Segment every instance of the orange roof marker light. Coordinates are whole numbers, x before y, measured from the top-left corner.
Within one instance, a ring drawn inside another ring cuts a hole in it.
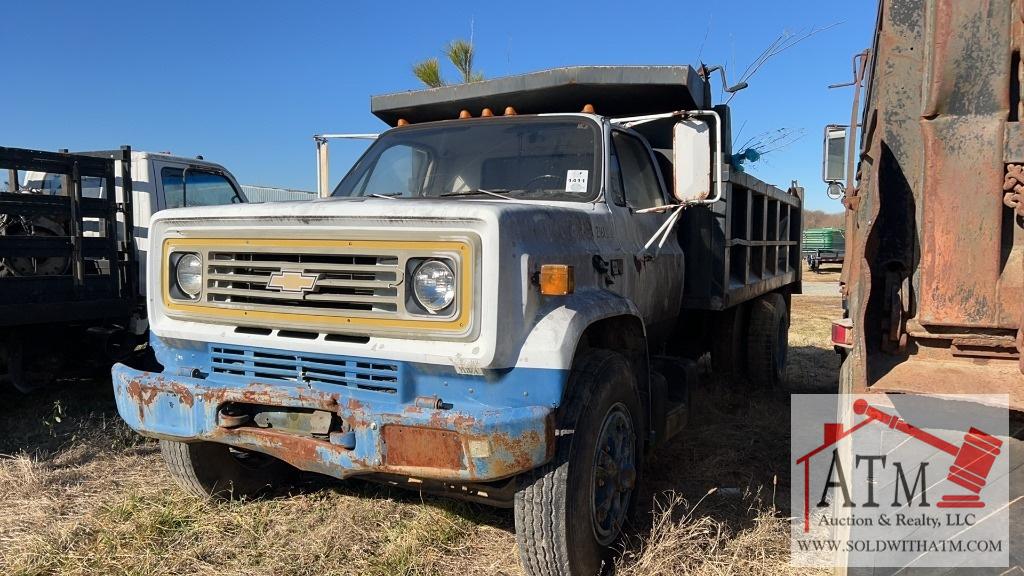
[[[403,118],[399,118],[397,121],[396,126],[401,127],[401,126],[405,126],[410,124],[407,120]]]
[[[493,111],[489,108],[484,108],[481,113],[480,117],[492,117],[494,116]]]
[[[470,118],[472,117],[471,113],[467,110],[464,109],[460,111],[459,115],[459,119],[465,119]]]
[[[504,115],[507,116],[515,116],[517,113],[515,109],[511,106],[509,106],[505,108]]]
[[[595,114],[595,109],[593,105],[589,103],[584,105],[582,109],[582,113],[593,114]]]
[[[561,296],[570,294],[574,292],[574,270],[572,266],[568,265],[542,265],[540,269],[539,280],[540,293],[544,295]]]

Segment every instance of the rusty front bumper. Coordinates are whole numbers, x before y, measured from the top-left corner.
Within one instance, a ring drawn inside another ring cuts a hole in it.
[[[118,412],[132,429],[147,436],[180,441],[211,441],[269,454],[302,469],[342,478],[361,474],[384,473],[451,481],[485,481],[506,478],[544,464],[553,455],[553,409],[549,406],[491,407],[468,403],[442,407],[425,406],[422,402],[404,403],[382,399],[359,399],[343,394],[299,386],[271,385],[255,382],[228,384],[203,379],[139,371],[120,364],[113,368],[113,381]],[[248,406],[288,407],[331,412],[339,431],[329,436],[306,435],[248,424],[230,428],[218,424],[218,410],[232,403]]]

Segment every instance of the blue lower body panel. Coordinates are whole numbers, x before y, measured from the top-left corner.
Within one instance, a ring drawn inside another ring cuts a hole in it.
[[[203,343],[167,341],[154,337],[154,349],[165,367],[164,373],[138,371],[120,364],[113,368],[113,382],[118,411],[131,428],[146,436],[182,441],[211,441],[269,454],[300,468],[341,478],[362,474],[385,473],[452,481],[485,481],[506,478],[542,465],[554,454],[554,413],[568,374],[560,370],[514,369],[467,377],[443,367]],[[218,414],[227,405],[251,413],[263,410],[297,409],[330,413],[332,434],[312,434],[259,426],[251,418],[241,425]]]

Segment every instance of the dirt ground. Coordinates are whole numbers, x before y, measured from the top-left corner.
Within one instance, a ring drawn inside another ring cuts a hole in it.
[[[841,274],[842,264],[822,264],[817,272],[811,271],[805,261],[803,267],[802,279],[804,283],[811,282],[838,282]]]
[[[108,377],[74,381],[28,396],[0,389],[0,503],[0,573],[19,575],[50,574],[380,574],[520,574],[510,512],[351,480],[346,482],[309,474],[285,493],[264,501],[210,503],[196,500],[179,490],[165,471],[156,442],[139,437],[126,428],[115,413]],[[737,384],[712,380],[697,393],[690,427],[679,440],[655,455],[644,471],[648,483],[640,498],[642,513],[632,531],[617,573],[632,575],[677,574],[794,574],[788,564],[789,436],[789,392],[834,391],[839,360],[827,344],[829,320],[839,314],[839,297],[795,296],[790,341],[789,391],[752,392]]]

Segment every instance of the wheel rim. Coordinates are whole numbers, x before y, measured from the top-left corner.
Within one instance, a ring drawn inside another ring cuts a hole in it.
[[[603,421],[595,453],[592,474],[592,495],[591,502],[592,524],[597,541],[602,545],[610,545],[618,535],[625,520],[636,479],[635,458],[635,436],[632,419],[626,406],[620,402],[610,408]]]

